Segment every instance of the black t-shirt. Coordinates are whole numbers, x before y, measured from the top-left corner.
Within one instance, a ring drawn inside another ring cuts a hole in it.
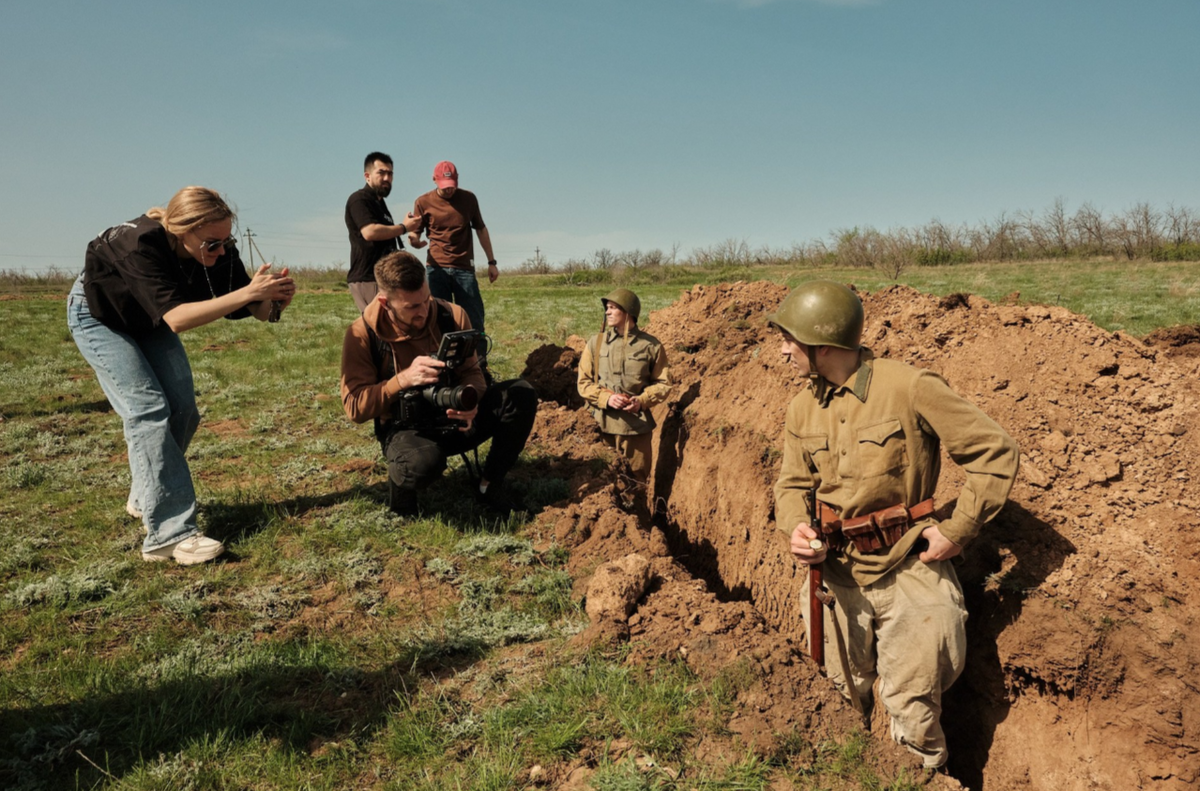
[[[346,204],[345,219],[351,245],[351,259],[347,282],[374,282],[374,267],[376,262],[386,254],[404,248],[400,238],[375,242],[364,239],[361,233],[361,228],[371,224],[395,225],[385,201],[367,186],[351,194]]]
[[[85,257],[84,284],[89,309],[93,317],[112,329],[134,335],[145,334],[157,327],[165,313],[180,304],[205,301],[234,291],[248,284],[250,279],[234,245],[228,245],[212,267],[206,267],[197,260],[179,257],[171,247],[169,235],[159,222],[144,215],[107,230],[89,243]],[[248,306],[227,315],[229,319],[241,319],[251,315]]]

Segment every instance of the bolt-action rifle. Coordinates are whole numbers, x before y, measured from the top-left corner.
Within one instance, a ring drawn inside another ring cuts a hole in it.
[[[809,604],[810,654],[823,673],[825,668],[824,647],[824,625],[823,610],[825,594],[822,589],[822,570],[821,563],[809,565]],[[811,527],[815,525],[817,534],[821,534],[818,512],[816,486],[807,492],[807,502]],[[811,539],[809,547],[815,551],[820,551],[824,545],[819,539]]]
[[[810,654],[823,674],[826,670],[824,651],[824,606],[833,609],[835,602],[834,595],[822,587],[822,564],[809,564],[809,594]],[[860,715],[864,713],[863,703],[850,672],[850,665],[846,645],[846,640],[835,615],[832,620],[835,644],[837,648],[839,665],[847,675],[846,682],[846,692],[854,708]],[[826,535],[821,527],[821,521],[818,511],[817,491],[815,485],[806,495],[811,527],[820,535]],[[810,549],[818,552],[829,547],[822,540],[814,538],[809,541]]]

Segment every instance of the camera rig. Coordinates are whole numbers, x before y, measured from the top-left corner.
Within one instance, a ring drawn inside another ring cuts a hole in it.
[[[461,330],[445,333],[433,357],[446,365],[435,384],[403,391],[395,405],[395,418],[402,426],[423,429],[457,430],[461,424],[445,415],[446,410],[451,410],[468,412],[478,407],[480,393],[473,385],[454,385],[454,371],[475,355],[481,340],[485,345],[484,359],[490,344],[486,335],[477,330]]]

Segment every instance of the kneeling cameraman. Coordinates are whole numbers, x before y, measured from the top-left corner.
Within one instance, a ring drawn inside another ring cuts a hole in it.
[[[341,393],[345,413],[358,424],[373,419],[388,467],[391,511],[403,516],[417,515],[417,490],[428,486],[445,472],[447,456],[473,450],[489,438],[494,439],[480,474],[478,499],[487,506],[503,511],[502,483],[526,443],[536,415],[537,397],[533,387],[520,378],[487,386],[474,347],[483,337],[472,330],[463,308],[431,297],[424,265],[408,252],[396,251],[378,261],[374,272],[380,293],[346,332],[342,355]]]

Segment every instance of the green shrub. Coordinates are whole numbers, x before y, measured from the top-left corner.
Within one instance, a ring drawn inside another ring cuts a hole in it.
[[[1200,243],[1190,243],[1186,242],[1157,247],[1151,250],[1150,256],[1153,261],[1200,261]]]

